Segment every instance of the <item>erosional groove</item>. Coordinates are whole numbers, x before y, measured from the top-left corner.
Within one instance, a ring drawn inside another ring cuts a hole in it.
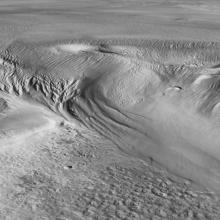
[[[187,178],[191,178],[212,188],[219,192],[220,180],[220,168],[218,168],[220,157],[218,133],[220,129],[219,125],[220,107],[220,75],[219,69],[220,51],[218,43],[210,42],[199,42],[177,41],[103,39],[86,41],[78,39],[70,41],[32,43],[20,41],[16,41],[11,44],[1,53],[0,72],[0,88],[2,92],[9,93],[22,99],[29,99],[47,107],[67,120],[77,120],[89,129],[95,130],[113,142],[124,152],[143,158],[149,157],[154,159],[172,171]],[[212,177],[216,180],[210,184],[208,180]],[[194,171],[198,168],[198,175]],[[172,163],[169,162],[172,156]],[[209,137],[205,136],[209,132]]]

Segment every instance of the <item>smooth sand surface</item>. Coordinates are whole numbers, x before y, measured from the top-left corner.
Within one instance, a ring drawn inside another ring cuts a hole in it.
[[[36,134],[37,135],[45,130],[53,130],[55,126],[56,121],[52,116],[46,109],[35,105],[37,104],[25,102],[14,97],[11,97],[6,94],[1,94],[4,99],[2,98],[2,102],[8,108],[4,108],[1,112],[0,123],[0,140],[1,150],[4,150],[6,148],[12,148],[10,149],[16,148],[18,143],[26,141],[30,135]]]

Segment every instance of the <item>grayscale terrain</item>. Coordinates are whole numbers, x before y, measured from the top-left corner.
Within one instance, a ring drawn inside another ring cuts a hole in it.
[[[165,220],[220,220],[220,1],[210,0],[55,0],[0,0],[0,220]]]

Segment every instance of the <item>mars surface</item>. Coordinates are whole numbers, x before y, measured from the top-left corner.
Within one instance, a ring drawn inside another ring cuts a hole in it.
[[[0,220],[161,220],[205,220],[220,219],[220,51],[220,1],[212,0],[84,0],[0,0]]]

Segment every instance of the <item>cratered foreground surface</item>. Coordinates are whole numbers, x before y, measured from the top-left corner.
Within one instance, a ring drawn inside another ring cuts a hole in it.
[[[18,220],[39,219],[73,220],[85,219],[220,219],[220,134],[220,49],[218,25],[219,3],[213,1],[209,5],[202,1],[107,1],[45,1],[30,1],[2,1],[0,12],[0,40],[1,44],[0,65],[0,219],[14,219]]]

